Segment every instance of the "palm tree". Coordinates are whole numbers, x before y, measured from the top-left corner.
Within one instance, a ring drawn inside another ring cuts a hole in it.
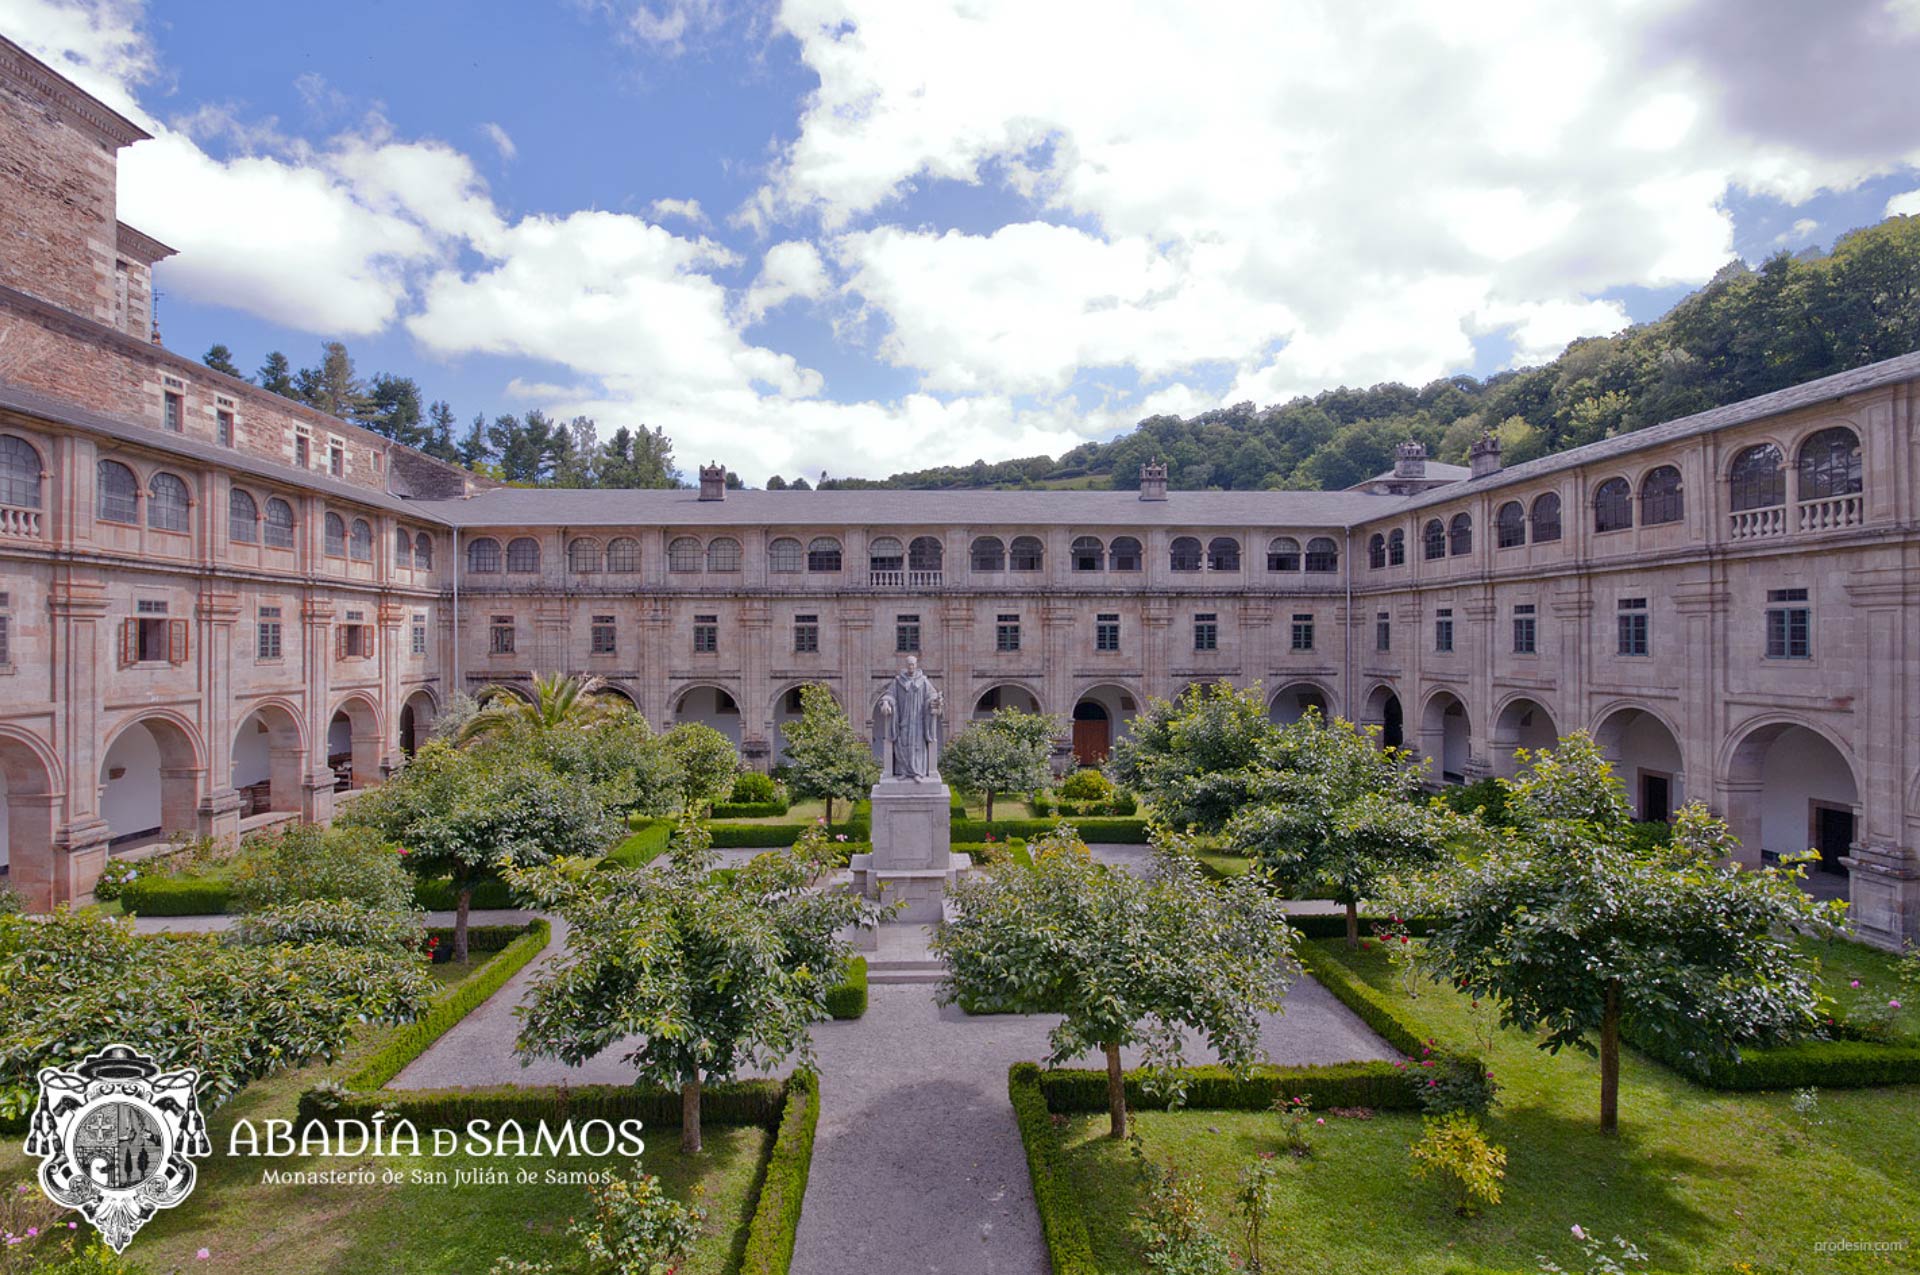
[[[612,710],[610,705],[596,694],[606,685],[604,679],[593,676],[580,677],[555,673],[533,677],[533,697],[530,701],[511,688],[495,684],[480,692],[487,706],[467,720],[458,731],[455,742],[464,744],[515,728],[523,728],[540,737],[556,729],[573,726],[587,727]]]

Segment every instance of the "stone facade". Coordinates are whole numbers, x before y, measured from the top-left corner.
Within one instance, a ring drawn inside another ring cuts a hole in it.
[[[166,251],[113,217],[113,152],[138,132],[2,40],[0,47],[0,797],[11,882],[38,905],[85,896],[108,854],[172,832],[227,834],[285,818],[327,819],[340,799],[398,766],[448,694],[558,670],[600,674],[657,724],[703,719],[727,731],[753,765],[774,765],[799,685],[824,682],[864,727],[903,654],[914,653],[944,693],[945,736],[1000,703],[1061,715],[1060,764],[1099,759],[1145,701],[1205,680],[1263,686],[1278,719],[1315,705],[1379,728],[1429,758],[1437,782],[1512,773],[1514,750],[1590,728],[1617,759],[1636,806],[1651,818],[1697,796],[1732,820],[1750,860],[1821,844],[1852,895],[1862,936],[1889,946],[1920,931],[1920,605],[1915,580],[1920,357],[1911,356],[1505,470],[1487,446],[1465,468],[1399,455],[1395,470],[1341,493],[1172,493],[1151,473],[1138,492],[727,492],[721,479],[671,492],[539,492],[499,488],[168,352],[153,340],[142,274],[122,304],[115,279]]]

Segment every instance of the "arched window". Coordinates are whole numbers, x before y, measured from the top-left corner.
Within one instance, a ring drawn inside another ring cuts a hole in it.
[[[1536,544],[1560,540],[1562,534],[1561,515],[1561,502],[1557,493],[1549,492],[1541,495],[1534,500],[1531,511],[1532,539]]]
[[[326,554],[333,556],[344,556],[346,552],[346,528],[344,520],[337,514],[329,512],[324,519],[324,541]]]
[[[1656,525],[1680,521],[1684,515],[1684,500],[1682,478],[1679,470],[1673,466],[1659,466],[1649,472],[1642,481],[1640,495],[1642,525]]]
[[[1448,535],[1450,554],[1456,556],[1470,554],[1472,550],[1472,520],[1470,515],[1464,511],[1455,515],[1450,521]]]
[[[1387,557],[1386,540],[1385,536],[1379,533],[1375,533],[1370,537],[1368,545],[1368,560],[1370,569],[1383,569],[1386,565]]]
[[[1523,506],[1518,501],[1510,501],[1502,504],[1497,510],[1495,523],[1497,548],[1523,547],[1526,541],[1526,518]]]
[[[103,521],[132,524],[137,521],[137,483],[131,470],[116,461],[103,460],[98,462],[96,469],[97,498],[96,503],[96,517]]]
[[[598,540],[590,537],[574,537],[568,544],[567,555],[569,572],[578,575],[599,574],[602,564],[602,549]]]
[[[1444,525],[1437,519],[1430,519],[1423,528],[1423,555],[1426,560],[1434,560],[1444,558],[1446,554],[1446,535]]]
[[[895,537],[877,537],[869,543],[869,569],[874,572],[896,572],[904,569],[904,549],[901,542]]]
[[[351,527],[349,543],[349,555],[351,559],[359,561],[372,561],[373,542],[371,526],[365,519],[355,519]]]
[[[1335,541],[1326,537],[1317,537],[1309,540],[1306,547],[1305,570],[1310,573],[1331,573],[1338,570],[1339,551]]]
[[[1038,538],[1031,536],[1018,536],[1010,544],[1008,557],[1010,570],[1018,572],[1038,572],[1043,568],[1043,544]]]
[[[800,573],[804,567],[805,556],[801,543],[793,537],[781,537],[771,541],[768,550],[768,566],[770,573]]]
[[[677,537],[669,543],[667,553],[669,571],[675,573],[690,573],[699,571],[702,560],[702,548],[698,539],[693,537]]]
[[[1632,497],[1630,483],[1624,478],[1615,477],[1602,482],[1596,490],[1594,498],[1594,527],[1596,534],[1629,529],[1633,526]]]
[[[1237,539],[1230,537],[1215,537],[1208,544],[1208,569],[1215,571],[1239,571],[1241,564],[1240,544]]]
[[[405,567],[412,565],[412,551],[413,545],[411,535],[402,528],[396,528],[394,565],[398,567]]]
[[[430,570],[433,565],[433,539],[428,533],[420,532],[414,537],[414,564],[417,569]]]
[[[1798,500],[1807,501],[1860,493],[1863,488],[1862,464],[1858,439],[1852,431],[1844,427],[1833,427],[1816,432],[1804,441],[1799,452]]]
[[[1737,455],[1729,471],[1731,509],[1735,512],[1779,506],[1785,502],[1785,476],[1780,449],[1772,444],[1760,444],[1748,448]]]
[[[1399,566],[1404,565],[1406,558],[1406,538],[1403,529],[1395,529],[1388,535],[1388,566]]]
[[[938,572],[943,569],[944,555],[943,545],[938,538],[930,536],[919,536],[911,541],[908,552],[908,569],[918,572]]]
[[[641,552],[638,540],[631,537],[617,537],[610,541],[606,550],[606,569],[608,573],[630,574],[640,570]]]
[[[249,493],[239,488],[232,488],[229,494],[229,522],[228,533],[230,542],[252,544],[257,542],[259,535],[258,510],[257,504]]]
[[[1183,536],[1173,539],[1169,549],[1171,570],[1175,572],[1197,572],[1201,570],[1203,559],[1201,543],[1197,538]]]
[[[532,537],[515,537],[507,546],[505,560],[506,571],[510,573],[530,574],[539,572],[541,555],[539,542]]]
[[[1108,547],[1108,558],[1109,570],[1117,572],[1137,572],[1142,569],[1143,557],[1143,548],[1139,539],[1128,536],[1121,536],[1114,539]]]
[[[1283,536],[1272,539],[1269,544],[1267,552],[1267,569],[1271,572],[1296,572],[1300,570],[1301,560],[1301,548],[1298,539]]]
[[[147,520],[150,528],[175,532],[187,532],[190,528],[190,504],[187,487],[183,480],[172,474],[161,472],[154,475],[149,484],[149,496]]]
[[[1070,555],[1072,570],[1077,573],[1102,571],[1105,560],[1105,547],[1099,538],[1091,536],[1082,536],[1074,539],[1070,548]]]
[[[41,503],[41,464],[38,452],[23,439],[12,435],[0,435],[0,504],[37,510]]]
[[[842,571],[842,547],[839,541],[832,537],[816,537],[809,542],[807,554],[807,570],[811,573],[830,573]]]
[[[471,541],[468,546],[468,569],[471,574],[488,574],[499,573],[501,569],[501,553],[498,541],[488,536]]]
[[[264,542],[269,547],[292,549],[295,545],[295,522],[291,506],[285,500],[275,497],[269,499],[266,504]]]
[[[728,537],[718,537],[708,543],[707,550],[707,571],[714,573],[727,573],[736,572],[741,569],[741,549],[738,541]]]
[[[976,572],[999,572],[1005,570],[1005,546],[998,537],[986,536],[974,539],[970,551],[971,569]]]

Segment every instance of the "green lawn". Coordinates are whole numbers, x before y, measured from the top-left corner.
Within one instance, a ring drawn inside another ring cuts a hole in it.
[[[449,1157],[335,1159],[227,1157],[228,1135],[236,1119],[292,1118],[299,1093],[328,1073],[342,1076],[387,1033],[370,1030],[337,1066],[300,1068],[251,1085],[209,1120],[214,1154],[197,1161],[200,1177],[193,1196],[177,1209],[161,1213],[143,1229],[126,1254],[154,1272],[274,1270],[279,1275],[414,1275],[431,1271],[483,1275],[498,1254],[553,1260],[562,1272],[587,1272],[583,1256],[565,1232],[570,1218],[585,1214],[585,1187],[567,1184],[445,1185],[409,1180],[392,1185],[304,1186],[262,1183],[262,1170],[393,1169],[409,1179],[413,1173],[482,1168],[529,1169],[536,1173],[631,1169],[631,1161],[585,1157],[524,1159]],[[722,1275],[737,1269],[770,1135],[758,1127],[708,1126],[701,1156],[681,1156],[675,1129],[649,1130],[642,1163],[682,1199],[699,1182],[710,1212],[709,1233],[684,1275]],[[11,1139],[0,1152],[0,1184],[30,1181],[36,1167]],[[434,966],[435,979],[451,982],[482,967],[478,960],[468,967]],[[208,1261],[195,1260],[202,1246],[212,1254]]]
[[[1369,1120],[1328,1117],[1312,1159],[1282,1158],[1280,1198],[1263,1234],[1282,1271],[1365,1274],[1467,1270],[1533,1272],[1539,1253],[1578,1270],[1568,1227],[1577,1223],[1602,1236],[1623,1235],[1652,1254],[1654,1271],[1857,1272],[1920,1269],[1920,1087],[1821,1091],[1818,1126],[1807,1130],[1782,1093],[1736,1095],[1701,1089],[1630,1050],[1623,1060],[1620,1137],[1598,1134],[1598,1068],[1582,1054],[1548,1055],[1516,1032],[1498,1037],[1489,1063],[1505,1090],[1487,1129],[1509,1154],[1505,1202],[1473,1221],[1455,1218],[1440,1186],[1409,1178],[1407,1148],[1421,1130],[1417,1115],[1381,1115]],[[1136,1121],[1149,1154],[1200,1174],[1214,1222],[1230,1236],[1234,1175],[1258,1153],[1281,1148],[1277,1117],[1263,1112],[1141,1112]],[[1135,1272],[1145,1265],[1126,1222],[1140,1195],[1126,1149],[1103,1138],[1105,1116],[1073,1117],[1062,1133],[1102,1271]],[[1445,1043],[1474,1047],[1467,1002],[1449,990],[1427,986],[1410,1009]],[[1830,972],[1891,977],[1891,963],[1856,945],[1818,945]],[[1352,964],[1372,986],[1406,1004],[1397,977],[1381,956],[1323,944]],[[1821,1240],[1906,1241],[1905,1252],[1816,1252]]]

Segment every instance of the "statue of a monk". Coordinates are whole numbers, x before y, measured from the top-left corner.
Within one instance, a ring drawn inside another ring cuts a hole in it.
[[[942,701],[941,693],[919,668],[917,656],[908,655],[905,670],[897,674],[879,706],[885,733],[891,743],[889,777],[911,779],[938,779],[937,713]]]

